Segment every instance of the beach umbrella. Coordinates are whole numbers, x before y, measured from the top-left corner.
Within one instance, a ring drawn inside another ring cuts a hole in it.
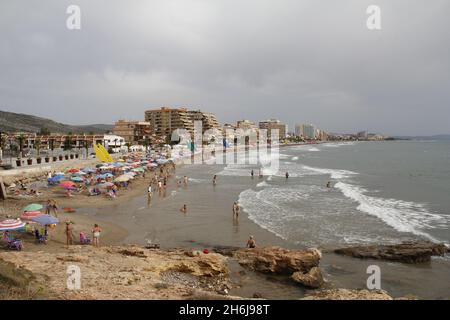
[[[67,170],[68,173],[75,173],[79,172],[79,170],[74,168]]]
[[[30,204],[23,208],[24,213],[25,212],[30,211],[38,211],[42,209],[44,207],[40,204]]]
[[[82,171],[86,173],[94,173],[98,170],[90,167],[85,167],[87,168],[83,168]]]
[[[96,168],[99,168],[103,166],[103,164],[98,164],[97,163]]]
[[[111,182],[104,182],[106,183],[103,183],[96,185],[100,188],[104,188],[111,187],[115,184]]]
[[[57,172],[56,171],[55,176],[65,176],[65,173],[61,172]]]
[[[125,160],[123,159],[120,159],[116,161],[120,162],[125,162]]]
[[[39,211],[32,211],[30,212],[24,212],[21,216],[20,218],[23,220],[31,220],[31,219],[41,215],[43,214]]]
[[[145,170],[141,167],[137,168],[132,169],[132,171],[137,172],[142,172]]]
[[[82,182],[85,180],[83,178],[79,177],[75,177],[77,176],[71,178],[71,180],[75,182]]]
[[[70,188],[75,187],[75,183],[71,181],[63,181],[60,185],[60,187],[67,189]]]
[[[120,176],[115,179],[114,178],[114,182],[126,182],[130,180],[130,176],[124,175],[122,175]]]
[[[48,225],[55,224],[59,222],[58,218],[54,217],[50,215],[45,214],[43,215],[42,215],[32,218],[31,221],[36,222],[42,225]]]
[[[21,229],[25,227],[25,223],[24,223],[19,219],[6,219],[8,220],[1,221],[0,224],[0,231],[15,230]]]

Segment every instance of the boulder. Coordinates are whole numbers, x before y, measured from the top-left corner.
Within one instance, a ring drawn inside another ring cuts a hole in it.
[[[321,253],[317,249],[297,250],[290,250],[277,247],[260,247],[262,248],[242,249],[235,251],[234,256],[241,265],[256,271],[265,273],[282,274],[286,274],[290,275],[295,272],[299,271],[303,273],[307,273],[312,269],[310,268],[318,267],[321,257]]]
[[[323,284],[324,282],[322,274],[319,267],[314,267],[307,273],[303,273],[299,271],[292,274],[291,278],[296,282],[306,287],[311,288],[315,288],[313,289],[320,288]]]
[[[438,244],[430,242],[403,242],[405,243],[390,245],[380,245],[358,246],[333,250],[335,253],[362,259],[374,259],[394,261],[409,263],[429,262],[432,256],[442,256],[449,250],[445,244]]]

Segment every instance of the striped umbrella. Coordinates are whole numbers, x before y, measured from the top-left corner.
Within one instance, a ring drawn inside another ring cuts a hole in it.
[[[31,220],[31,219],[41,215],[43,214],[39,211],[31,211],[29,212],[24,212],[21,216],[20,218],[23,220]]]
[[[21,229],[25,227],[25,223],[24,223],[19,219],[6,219],[8,220],[1,221],[0,224],[0,231],[15,230]]]

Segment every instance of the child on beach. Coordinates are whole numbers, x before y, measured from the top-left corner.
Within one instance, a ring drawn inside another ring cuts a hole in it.
[[[102,231],[98,224],[95,224],[93,230],[92,228],[93,240],[93,246],[98,247],[99,245],[99,238],[101,234]]]

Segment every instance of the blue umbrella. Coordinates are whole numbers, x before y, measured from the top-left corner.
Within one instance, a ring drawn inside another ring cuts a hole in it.
[[[57,218],[50,215],[45,214],[32,218],[31,220],[38,223],[42,225],[49,225],[58,223],[59,221]]]

